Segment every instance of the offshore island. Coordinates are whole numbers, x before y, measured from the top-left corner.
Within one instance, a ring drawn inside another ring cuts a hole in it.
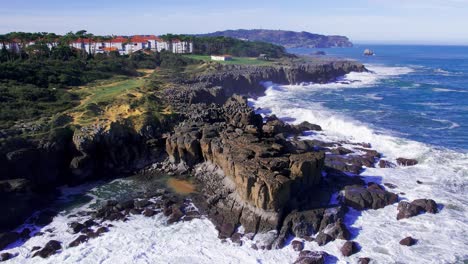
[[[207,217],[216,227],[219,239],[241,245],[247,242],[256,250],[274,250],[292,246],[298,253],[294,263],[324,263],[333,257],[323,251],[304,250],[304,241],[314,241],[321,246],[337,239],[346,241],[340,250],[344,257],[360,251],[360,245],[355,242],[345,220],[348,210],[377,210],[399,202],[395,218],[400,219],[412,217],[422,213],[438,213],[436,201],[427,198],[401,202],[391,183],[382,184],[364,181],[360,174],[366,168],[375,167],[414,166],[418,161],[401,157],[394,161],[385,160],[368,142],[302,140],[301,135],[319,133],[322,129],[319,124],[287,122],[251,106],[248,99],[264,95],[266,81],[278,84],[323,83],[333,82],[352,72],[367,72],[366,66],[356,61],[314,56],[305,57],[287,53],[284,47],[265,42],[214,35],[191,36],[185,35],[143,36],[95,36],[84,31],[61,36],[49,33],[12,33],[0,36],[0,94],[1,108],[0,131],[0,194],[3,213],[0,217],[0,247],[2,260],[21,258],[48,258],[111,232],[116,222],[124,222],[136,214],[150,218],[163,214],[167,225]],[[58,201],[64,186],[80,186],[92,183],[105,184],[119,178],[133,179],[136,191],[99,200],[95,206],[66,214]],[[54,238],[55,231],[47,228],[54,218],[65,214],[72,239],[61,241]],[[26,253],[14,250],[33,237],[51,237],[46,244],[36,246]],[[328,46],[351,46],[348,40],[334,36],[339,42]],[[410,246],[417,241],[411,237],[402,237],[400,244]],[[370,258],[361,257],[359,263],[369,263]]]

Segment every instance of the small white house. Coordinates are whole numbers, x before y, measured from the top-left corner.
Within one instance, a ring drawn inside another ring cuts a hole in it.
[[[230,55],[211,55],[211,60],[216,61],[228,61],[232,60],[232,56]]]
[[[181,41],[177,39],[172,41],[172,52],[175,53],[192,53],[193,51],[193,43],[191,42],[185,41]]]

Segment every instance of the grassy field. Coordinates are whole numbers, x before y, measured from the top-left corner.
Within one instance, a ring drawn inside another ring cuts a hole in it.
[[[258,60],[257,58],[243,57],[233,57],[233,59],[229,61],[216,61],[216,62],[229,65],[229,64],[242,65],[270,65],[274,63],[274,61],[270,61]],[[186,55],[187,57],[198,60],[207,61],[212,61],[211,56],[207,55]]]

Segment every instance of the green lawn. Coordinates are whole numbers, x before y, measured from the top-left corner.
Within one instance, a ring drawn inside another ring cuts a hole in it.
[[[229,64],[248,65],[270,65],[274,63],[274,61],[270,61],[258,60],[257,58],[245,57],[233,57],[233,59],[229,61],[214,61],[223,64]],[[184,55],[186,56],[193,59],[205,61],[212,61],[211,56],[207,55]]]
[[[95,103],[111,101],[114,98],[124,92],[127,92],[137,87],[141,87],[144,83],[144,79],[138,79],[135,78],[123,81],[111,85],[98,87],[94,89],[89,89],[92,94],[89,99],[88,103]]]

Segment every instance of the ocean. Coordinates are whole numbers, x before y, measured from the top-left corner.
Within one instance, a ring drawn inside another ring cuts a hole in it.
[[[326,84],[307,83],[291,85],[278,85],[266,82],[266,95],[249,101],[261,113],[274,114],[288,122],[297,123],[308,121],[322,126],[323,131],[303,137],[327,140],[347,140],[355,142],[368,142],[388,160],[395,162],[398,157],[418,159],[419,164],[411,167],[382,168],[367,168],[362,175],[367,182],[391,183],[397,186],[393,191],[399,193],[402,200],[412,200],[420,198],[432,198],[439,204],[440,213],[436,214],[424,214],[408,219],[396,221],[397,203],[378,210],[356,211],[352,210],[345,216],[354,241],[360,243],[361,251],[350,257],[343,257],[339,250],[345,241],[337,240],[320,248],[315,242],[305,242],[305,249],[325,251],[336,257],[329,263],[356,263],[359,257],[369,257],[379,263],[464,263],[468,258],[468,123],[468,47],[396,46],[358,45],[353,48],[324,50],[330,56],[349,58],[362,61],[371,72],[365,73],[351,73],[334,82]],[[86,199],[62,212],[46,229],[53,230],[45,235],[31,238],[23,244],[16,245],[8,251],[18,255],[10,263],[261,263],[293,263],[299,254],[288,246],[280,250],[255,250],[251,248],[251,242],[246,240],[243,246],[238,246],[228,241],[221,241],[213,224],[206,218],[166,226],[164,217],[160,215],[150,218],[139,215],[131,216],[127,222],[115,222],[109,232],[77,247],[69,248],[65,246],[76,237],[67,232],[70,214],[92,205],[99,199],[106,199],[135,188],[128,179],[120,179],[101,185],[92,185],[63,189],[64,201],[73,200],[85,193],[91,201]],[[31,247],[42,246],[51,239],[56,239],[64,242],[65,248],[62,252],[47,259],[31,258]],[[419,240],[415,246],[409,247],[399,245],[399,241],[406,236],[411,236]],[[365,48],[373,49],[377,56],[365,57],[361,54]],[[290,51],[302,54],[312,54],[316,49],[297,49]]]

